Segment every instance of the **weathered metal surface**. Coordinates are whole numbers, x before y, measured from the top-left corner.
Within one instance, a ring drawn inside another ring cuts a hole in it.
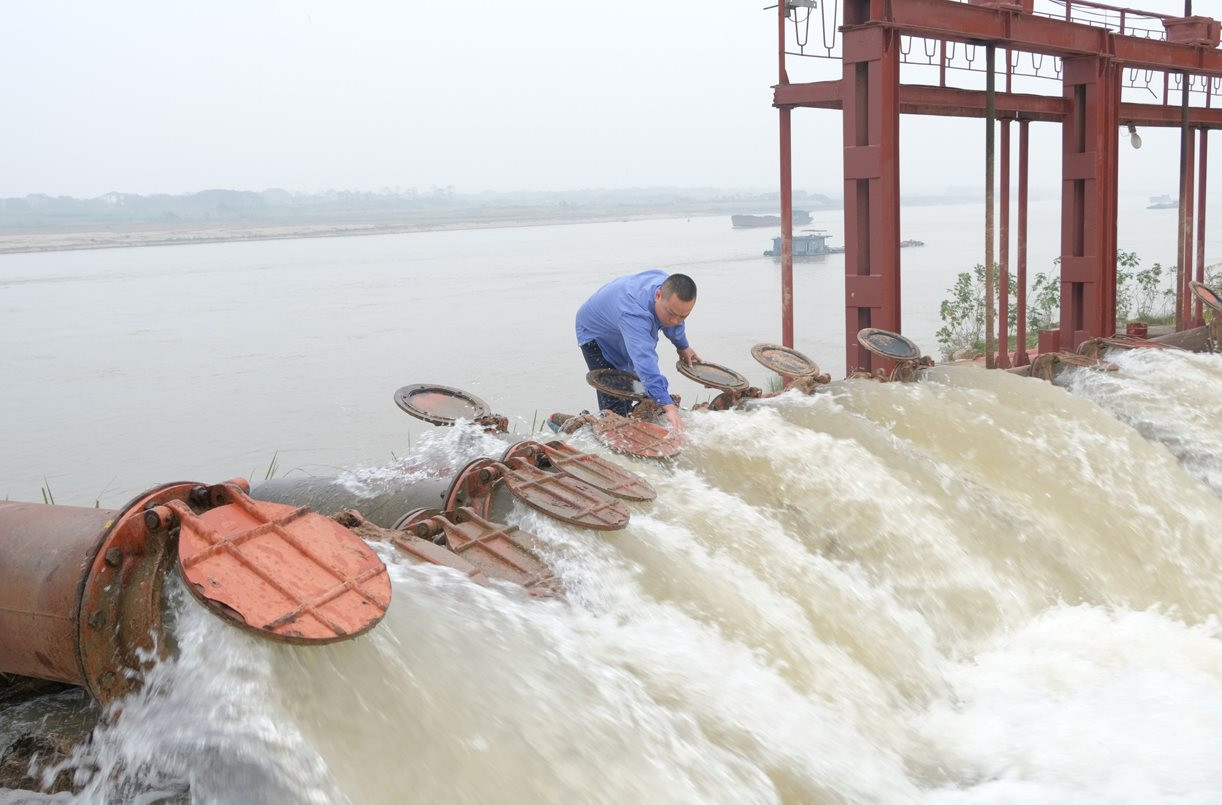
[[[750,386],[749,382],[743,375],[725,366],[708,362],[693,362],[690,366],[684,361],[680,359],[676,364],[677,371],[684,376],[706,387],[726,391],[741,390]]]
[[[492,415],[491,409],[484,401],[473,395],[460,389],[434,384],[412,384],[400,388],[394,394],[395,403],[403,410],[414,417],[436,425],[452,425],[459,419],[477,421],[482,420]]]
[[[1194,352],[1210,352],[1217,351],[1222,345],[1222,316],[1215,316],[1208,325],[1154,337],[1149,340],[1157,343],[1176,347]]]
[[[662,426],[641,420],[626,418],[609,412],[591,422],[594,435],[612,450],[639,457],[650,458],[673,458],[682,450],[682,443],[678,437]]]
[[[765,343],[758,343],[751,348],[751,355],[763,366],[781,376],[790,379],[805,376],[819,374],[819,368],[815,362],[796,350],[780,345]]]
[[[215,507],[198,514],[180,500],[150,510],[147,521],[158,529],[179,529],[178,563],[189,590],[206,606],[231,623],[275,639],[297,643],[325,643],[361,635],[380,621],[389,605],[391,589],[385,566],[360,538],[333,521],[305,508],[252,500],[236,487],[210,488],[213,497],[222,497]]]
[[[534,596],[554,596],[560,591],[551,569],[540,559],[538,538],[514,526],[491,522],[469,508],[461,507],[452,511],[420,510],[405,520],[401,528],[405,536],[394,540],[396,546],[427,562],[455,566],[437,551],[447,553],[473,569],[468,573],[473,579],[494,578],[522,585]]]
[[[332,515],[333,520],[368,542],[389,542],[406,554],[413,561],[446,566],[463,573],[478,584],[487,584],[487,578],[478,568],[431,539],[423,539],[398,528],[388,529],[367,520],[357,510],[348,510]],[[400,525],[439,514],[441,510],[434,508],[421,508],[404,514]]]
[[[642,501],[651,500],[656,497],[656,491],[643,478],[600,457],[580,451],[562,441],[554,440],[545,444],[528,440],[511,446],[502,457],[502,462],[509,464],[511,459],[520,458],[543,470],[554,469],[604,492],[627,500]]]
[[[84,686],[103,704],[127,693],[140,685],[140,675],[167,646],[162,621],[162,582],[172,560],[166,535],[149,532],[146,509],[172,502],[198,498],[199,483],[174,483],[146,492],[118,511],[15,503],[0,504],[0,631],[0,671]]]
[[[578,451],[558,439],[544,444],[542,448],[550,464],[558,470],[602,491],[627,500],[640,501],[654,500],[657,492],[645,479],[598,456]]]
[[[845,230],[846,368],[873,371],[871,356],[852,336],[863,325],[901,330],[900,262],[898,253],[900,113],[977,117],[988,116],[989,93],[947,86],[947,47],[961,43],[1059,59],[1062,97],[1011,92],[1011,62],[1005,62],[1006,92],[995,94],[998,117],[1020,120],[1020,230],[1025,230],[1026,126],[1031,120],[1058,122],[1062,127],[1061,344],[1068,349],[1115,331],[1118,156],[1118,134],[1122,121],[1142,126],[1179,126],[1184,132],[1183,154],[1192,153],[1190,128],[1201,129],[1201,185],[1206,177],[1206,132],[1222,126],[1222,110],[1207,104],[1172,106],[1164,93],[1163,103],[1123,103],[1121,89],[1125,72],[1182,76],[1203,82],[1222,79],[1222,52],[1212,46],[1218,27],[1215,21],[1176,22],[1175,43],[1124,32],[1124,8],[1099,3],[1065,3],[1066,20],[1014,11],[1030,2],[919,0],[845,0],[840,30],[843,68],[839,80],[790,84],[786,67],[789,4],[778,4],[778,75],[772,99],[780,114],[781,207],[791,209],[790,112],[796,107],[842,109]],[[936,86],[900,85],[900,63],[906,39],[918,38],[939,49]],[[1070,17],[1070,6],[1104,17],[1119,13],[1121,32]],[[783,279],[782,325],[787,347],[791,344],[792,285],[787,275]],[[1187,270],[1177,283],[1176,313],[1181,326],[1203,323],[1185,310]],[[1191,217],[1191,161],[1181,164],[1182,219]],[[1201,278],[1205,197],[1202,186],[1197,207],[1197,280]],[[1181,224],[1178,266],[1191,267],[1191,225]],[[1022,365],[1029,357],[1021,337],[1014,361]],[[1025,231],[1020,236],[1020,273],[1024,267]],[[1025,282],[1020,278],[1020,307],[1025,308]],[[783,232],[783,250],[790,248],[791,232]],[[1180,81],[1185,100],[1192,82]],[[1020,328],[1027,317],[1019,310]]]
[[[1136,349],[1167,349],[1178,350],[1179,347],[1135,336],[1119,335],[1106,338],[1089,339],[1081,344],[1077,350],[1078,354],[1093,360],[1102,360],[1105,352],[1109,349],[1129,350]]]
[[[845,240],[845,369],[889,367],[853,339],[861,328],[878,327],[897,332],[901,327],[900,185],[899,69],[902,44],[899,36],[868,24],[874,7],[868,2],[853,0],[844,4],[842,84],[843,90],[842,140]]]
[[[614,530],[626,527],[630,514],[622,503],[599,490],[574,478],[563,474],[546,472],[520,458],[513,458],[509,463],[510,471],[503,474],[502,480],[515,497],[531,507],[551,517],[571,524],[598,530]]]
[[[124,695],[140,685],[138,672],[150,667],[155,656],[165,656],[167,643],[163,628],[163,581],[172,564],[173,554],[168,533],[153,533],[145,520],[149,509],[173,501],[198,500],[200,505],[210,505],[200,497],[201,484],[181,482],[161,486],[139,496],[124,508],[91,561],[89,571],[83,580],[79,621],[79,641],[81,661],[86,686],[99,701],[106,702]]]
[[[914,342],[900,334],[876,328],[864,328],[857,333],[856,338],[859,344],[868,351],[885,358],[898,361],[912,361],[921,359],[921,352]]]
[[[1213,289],[1201,282],[1193,279],[1189,284],[1191,292],[1196,299],[1215,313],[1222,313],[1222,297]]]
[[[1032,360],[1029,369],[1029,376],[1051,382],[1055,381],[1061,372],[1074,368],[1093,368],[1104,371],[1114,371],[1118,368],[1114,364],[1074,353],[1064,352],[1042,353]]]
[[[648,397],[639,378],[634,374],[616,369],[598,369],[588,372],[586,377],[587,383],[597,390],[612,396],[624,399],[643,400]]]
[[[448,511],[468,506],[481,516],[487,518],[491,517],[492,502],[495,485],[507,468],[492,458],[479,458],[469,463],[451,480],[441,508]]]
[[[81,582],[109,527],[117,516],[117,511],[5,501],[0,504],[0,672],[84,686],[85,681],[80,664],[77,637]]]

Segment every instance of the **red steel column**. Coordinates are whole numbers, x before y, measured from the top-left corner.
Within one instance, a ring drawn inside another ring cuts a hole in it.
[[[1116,153],[1118,142],[1119,69],[1107,59],[1095,57],[1065,58],[1063,95],[1070,103],[1070,112],[1063,124],[1061,273],[1061,345],[1072,350],[1089,338],[1115,333],[1116,212]]]
[[[1010,119],[1000,120],[1000,202],[999,215],[1000,219],[999,276],[999,305],[998,309],[999,335],[997,366],[1003,369],[1010,368],[1008,328],[1009,302],[1008,292],[1009,278],[1010,167]]]
[[[1028,365],[1030,361],[1027,352],[1027,222],[1028,200],[1028,132],[1030,121],[1024,119],[1019,121],[1019,163],[1017,224],[1018,228],[1017,259],[1017,340],[1014,364],[1018,366]]]
[[[1194,177],[1195,155],[1195,139],[1190,128],[1185,137],[1186,148],[1183,180],[1184,196],[1181,229],[1183,262],[1182,278],[1183,320],[1185,329],[1191,326],[1192,316],[1192,301],[1194,296],[1191,292],[1190,283],[1193,277],[1193,242],[1195,186]]]
[[[899,221],[899,32],[861,24],[870,21],[871,0],[848,0],[844,6],[843,79],[845,262],[846,371],[875,368],[872,354],[858,346],[856,335],[861,328],[874,327],[899,332],[901,328]]]
[[[792,247],[793,225],[791,128],[791,108],[783,107],[779,109],[780,117],[780,180],[781,218],[781,303],[782,345],[792,348],[794,344],[793,299],[793,260]]]
[[[1208,129],[1203,127],[1200,129],[1199,162],[1199,176],[1198,180],[1196,265],[1195,278],[1200,283],[1205,283],[1205,260],[1204,255],[1205,245],[1207,182],[1207,161]],[[1194,297],[1193,318],[1196,326],[1204,326],[1202,303]]]
[[[780,107],[779,112],[781,233],[781,303],[782,345],[792,348],[794,343],[793,328],[793,266],[792,243],[793,227],[792,204],[792,166],[791,107]],[[785,41],[788,0],[781,0],[778,4],[778,85],[788,84],[785,56]]]

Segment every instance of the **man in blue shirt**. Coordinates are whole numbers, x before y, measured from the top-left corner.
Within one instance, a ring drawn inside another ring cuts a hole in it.
[[[667,275],[663,270],[651,270],[613,280],[600,288],[579,308],[576,318],[576,334],[578,343],[590,369],[613,368],[634,373],[640,378],[647,394],[661,407],[674,432],[682,432],[683,428],[677,409],[668,391],[668,382],[659,370],[657,347],[659,330],[676,347],[679,357],[689,365],[700,359],[687,342],[684,322],[693,309],[696,299],[696,285],[690,277],[681,274]],[[598,392],[598,408],[625,415],[630,411],[631,401]]]

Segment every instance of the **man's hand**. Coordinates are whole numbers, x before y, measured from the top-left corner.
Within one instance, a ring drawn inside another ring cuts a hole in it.
[[[684,426],[680,417],[678,408],[673,404],[666,404],[662,409],[670,426],[672,433],[679,435],[684,434]]]
[[[677,350],[680,358],[689,367],[695,362],[701,361],[694,349],[689,346],[689,347]]]

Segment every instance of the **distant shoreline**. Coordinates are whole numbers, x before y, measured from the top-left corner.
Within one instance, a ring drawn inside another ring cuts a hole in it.
[[[254,218],[167,224],[155,222],[110,223],[96,222],[42,227],[0,228],[0,255],[105,249],[379,235],[651,220],[729,216],[735,213],[770,212],[758,203],[720,202],[685,206],[586,207],[566,210],[492,207],[408,214],[355,213],[348,215],[310,215],[297,220]],[[968,203],[974,199],[949,197],[945,198],[913,198],[906,203],[915,206]],[[815,213],[842,210],[840,205],[796,205]]]
[[[535,216],[491,218],[445,217],[411,222],[362,221],[358,220],[291,224],[251,223],[220,226],[135,227],[46,232],[25,232],[18,234],[0,234],[0,255],[119,248],[208,244],[217,243],[362,236],[537,226],[566,225],[620,221],[719,216],[724,213],[706,211],[686,213],[659,211],[651,213],[594,214],[579,216]]]

